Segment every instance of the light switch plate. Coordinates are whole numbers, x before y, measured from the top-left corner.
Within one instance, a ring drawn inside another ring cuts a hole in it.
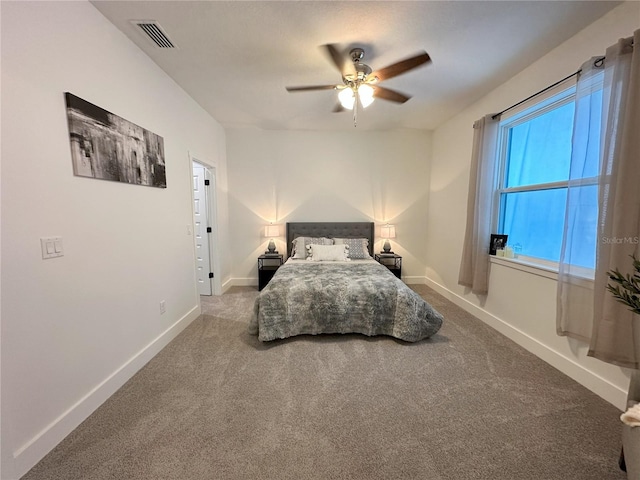
[[[41,240],[42,258],[45,259],[59,257],[64,255],[63,248],[62,237],[44,237],[39,240]]]

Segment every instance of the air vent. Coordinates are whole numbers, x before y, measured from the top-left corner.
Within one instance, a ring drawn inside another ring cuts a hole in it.
[[[133,21],[133,23],[139,27],[151,40],[156,45],[161,48],[176,48],[174,44],[168,37],[164,32],[158,23],[154,21]]]

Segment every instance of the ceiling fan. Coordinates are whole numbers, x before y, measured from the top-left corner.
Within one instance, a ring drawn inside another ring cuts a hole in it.
[[[340,112],[346,109],[354,111],[354,126],[356,126],[357,109],[359,104],[364,108],[370,105],[374,99],[378,98],[397,103],[404,103],[412,97],[391,89],[380,86],[380,82],[390,79],[431,61],[430,57],[425,51],[376,71],[362,62],[365,53],[362,48],[354,48],[349,51],[349,58],[345,58],[338,50],[335,44],[328,44],[323,46],[331,59],[342,75],[343,84],[303,86],[286,87],[287,91],[292,92],[323,90],[339,90],[338,98],[340,103],[334,108],[333,112]]]

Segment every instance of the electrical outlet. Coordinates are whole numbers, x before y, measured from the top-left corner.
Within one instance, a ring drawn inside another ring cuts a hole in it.
[[[164,314],[166,311],[166,304],[165,300],[161,300],[163,301],[160,301],[160,305],[159,306],[160,310],[160,314]]]

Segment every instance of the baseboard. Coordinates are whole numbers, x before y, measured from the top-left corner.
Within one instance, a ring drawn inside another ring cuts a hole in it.
[[[229,277],[221,286],[222,294],[226,293],[233,285],[234,287],[234,279],[230,278]]]
[[[426,277],[422,276],[402,276],[402,281],[407,284],[426,284]]]
[[[440,284],[426,277],[426,285],[507,337],[516,343],[557,369],[610,403],[622,410],[626,407],[626,391],[615,385],[576,362],[532,337],[478,306],[472,303]]]
[[[231,279],[233,286],[253,286],[257,287],[259,282],[257,277],[250,277],[246,278],[235,278]]]
[[[200,315],[200,305],[196,306],[132,357],[124,364],[30,440],[13,453],[14,464],[12,470],[12,475],[18,478],[25,474],[70,433],[123,385],[183,330]]]

